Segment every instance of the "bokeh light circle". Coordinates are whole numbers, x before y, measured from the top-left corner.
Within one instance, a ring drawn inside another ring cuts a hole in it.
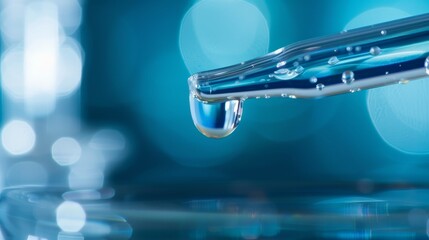
[[[23,99],[25,96],[24,73],[24,54],[22,49],[18,48],[12,48],[3,53],[1,60],[1,80],[2,78],[1,84],[3,90],[6,94],[14,99]]]
[[[427,80],[418,80],[405,85],[395,85],[373,89],[369,90],[367,94],[367,108],[373,124],[378,133],[386,143],[397,150],[411,154],[425,154],[429,153],[429,84]],[[353,19],[346,25],[345,29],[350,29],[411,16],[412,15],[401,9],[390,7],[382,7],[372,9],[362,13]]]
[[[62,137],[55,141],[52,146],[51,151],[52,157],[56,163],[57,162],[60,166],[67,166],[75,164],[80,159],[82,154],[82,150],[80,145],[78,141],[77,142],[74,138],[66,137]]]
[[[183,18],[180,30],[179,43],[182,56],[188,69],[191,73],[225,66],[234,64],[254,58],[267,53],[269,44],[269,30],[266,18],[255,6],[243,0],[204,0],[195,4],[187,13]]]
[[[82,206],[78,203],[70,201],[65,201],[58,206],[56,210],[56,220],[57,224],[63,231],[68,232],[79,232],[84,226],[86,222],[86,215],[85,211]]]
[[[6,124],[3,128],[1,134],[2,143],[3,147],[9,154],[16,155],[21,155],[25,154],[29,152],[33,149],[36,142],[36,135],[32,127],[27,122],[20,120],[12,120]]]

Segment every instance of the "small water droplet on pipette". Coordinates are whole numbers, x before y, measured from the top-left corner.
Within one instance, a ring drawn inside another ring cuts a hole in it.
[[[330,65],[334,65],[338,63],[339,61],[339,59],[335,56],[331,57],[328,61],[329,66]]]
[[[282,92],[281,97],[287,97],[289,96],[285,93],[283,93]]]
[[[386,70],[385,75],[388,75],[390,73],[387,71]]]
[[[429,75],[429,57],[427,57],[425,61],[425,65],[424,63],[425,69],[427,74]]]
[[[373,47],[371,47],[370,52],[371,55],[376,56],[380,54],[381,54],[381,49],[377,46]]]
[[[297,66],[295,70],[294,70],[297,74],[301,74],[304,70],[304,67],[300,66]]]
[[[279,68],[280,68],[286,65],[287,62],[286,61],[282,61],[278,63],[277,63],[276,67]]]
[[[380,35],[384,35],[383,36],[387,34],[387,31],[386,30],[382,30],[380,33],[382,34]]]
[[[294,95],[289,95],[288,97],[292,99],[296,99],[296,96]]]
[[[346,51],[351,52],[352,52],[353,48],[354,47],[348,46],[346,47]]]
[[[360,46],[356,46],[355,49],[356,52],[360,52],[362,48]]]
[[[316,89],[320,91],[324,89],[325,85],[320,83],[316,85]]]
[[[305,61],[309,61],[311,58],[311,56],[309,55],[305,55],[304,58]]]
[[[348,71],[343,72],[342,77],[342,82],[346,84],[350,84],[355,80],[354,75],[355,74],[351,71],[347,70]]]
[[[317,77],[314,76],[309,79],[310,83],[317,83],[318,80]]]

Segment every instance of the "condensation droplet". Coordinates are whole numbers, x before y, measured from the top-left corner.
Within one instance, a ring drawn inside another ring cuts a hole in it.
[[[310,83],[317,83],[318,80],[317,77],[314,76],[309,79]]]
[[[320,83],[316,85],[316,89],[320,91],[324,89],[325,85]]]
[[[343,72],[342,77],[342,82],[346,84],[350,84],[355,80],[354,75],[355,74],[351,71],[347,70],[348,71]]]
[[[338,63],[339,61],[339,59],[335,56],[331,57],[328,61],[329,66],[330,65],[334,65]]]
[[[381,54],[381,49],[377,46],[373,47],[371,47],[370,52],[371,55],[376,56],[380,54]]]

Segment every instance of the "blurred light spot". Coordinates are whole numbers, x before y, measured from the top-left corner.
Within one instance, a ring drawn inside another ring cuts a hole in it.
[[[410,226],[415,227],[421,228],[426,226],[426,223],[428,218],[428,214],[426,211],[426,210],[418,208],[412,208],[408,214],[408,221],[410,225]]]
[[[398,150],[412,154],[424,154],[429,153],[429,86],[428,81],[415,81],[405,85],[396,85],[369,90],[367,97],[367,107],[372,121],[378,133],[386,143]],[[363,13],[356,17],[347,24],[347,29],[398,19],[412,15],[400,9],[388,7],[383,7],[370,10]]]
[[[63,231],[68,232],[78,232],[84,227],[86,220],[86,214],[82,206],[78,203],[70,201],[66,201],[61,203],[56,210],[56,220],[57,224]]]
[[[54,3],[46,2],[34,2],[27,5],[25,17],[24,53],[25,104],[26,102],[27,112],[33,115],[45,115],[51,113],[55,107],[55,92],[59,45],[59,34],[58,11],[57,7]]]
[[[14,48],[6,51],[3,55],[1,59],[1,76],[2,80],[1,82],[3,91],[10,97],[14,99],[23,99],[25,95],[24,70],[24,55],[22,49]]]
[[[182,56],[189,71],[194,72],[216,68],[239,63],[262,55],[267,53],[269,44],[269,32],[267,21],[262,13],[254,5],[242,0],[204,0],[197,3],[187,12],[182,21],[180,30],[179,43]]]
[[[91,139],[89,144],[91,148],[92,148],[104,151],[120,151],[124,149],[126,144],[126,142],[125,138],[122,133],[116,130],[112,129],[102,129],[94,134],[94,135]]]
[[[412,15],[400,9],[391,7],[378,7],[380,8],[375,8],[364,12],[355,17],[346,24],[343,30],[348,30],[357,28],[376,24],[388,21],[390,21],[402,18],[408,17]]]
[[[103,187],[104,181],[104,175],[102,171],[95,169],[72,169],[69,174],[68,178],[69,186],[72,189],[99,189]]]
[[[46,186],[48,179],[48,174],[45,168],[40,164],[36,162],[25,161],[23,162],[19,162],[13,165],[7,170],[6,181],[6,186],[12,186],[33,185],[37,185]]]
[[[78,0],[62,0],[60,1],[56,1],[56,3],[59,9],[60,14],[59,16],[59,20],[66,33],[70,35],[74,33],[77,30],[81,23],[82,17],[82,8]]]
[[[25,5],[23,1],[17,1],[11,0],[13,1],[3,1],[3,6],[6,6],[1,10],[0,21],[0,29],[2,33],[3,42],[7,44],[13,42],[17,42],[23,39],[24,25],[24,20],[23,16],[25,15]]]
[[[61,232],[59,232],[58,235],[57,240],[84,240],[84,236],[80,233]]]
[[[28,235],[27,240],[49,240],[46,238],[41,237],[30,235]]]
[[[51,149],[52,158],[60,165],[63,166],[68,166],[76,163],[80,159],[82,154],[82,150],[80,145],[74,138],[66,137],[62,137],[55,141]]]
[[[82,71],[82,60],[81,56],[79,52],[80,45],[74,46],[69,43],[65,43],[67,44],[63,44],[59,50],[58,61],[57,79],[56,92],[57,96],[67,96],[73,93],[80,87]]]
[[[33,129],[27,122],[20,120],[12,120],[5,125],[2,130],[1,134],[2,140],[2,144],[5,150],[9,153],[13,155],[22,155],[27,153],[32,150],[35,144],[36,140],[36,135]]]

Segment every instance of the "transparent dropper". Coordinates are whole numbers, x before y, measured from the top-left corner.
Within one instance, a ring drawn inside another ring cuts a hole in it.
[[[228,67],[194,74],[188,80],[190,92],[190,108],[194,123],[201,133],[211,138],[219,138],[227,136],[235,130],[241,119],[244,100],[251,98],[286,97],[291,98],[317,98],[346,93],[351,93],[362,90],[397,83],[402,84],[412,80],[428,77],[429,69],[429,14],[417,16],[342,32],[335,35],[303,41],[277,50],[265,56],[252,60]]]

